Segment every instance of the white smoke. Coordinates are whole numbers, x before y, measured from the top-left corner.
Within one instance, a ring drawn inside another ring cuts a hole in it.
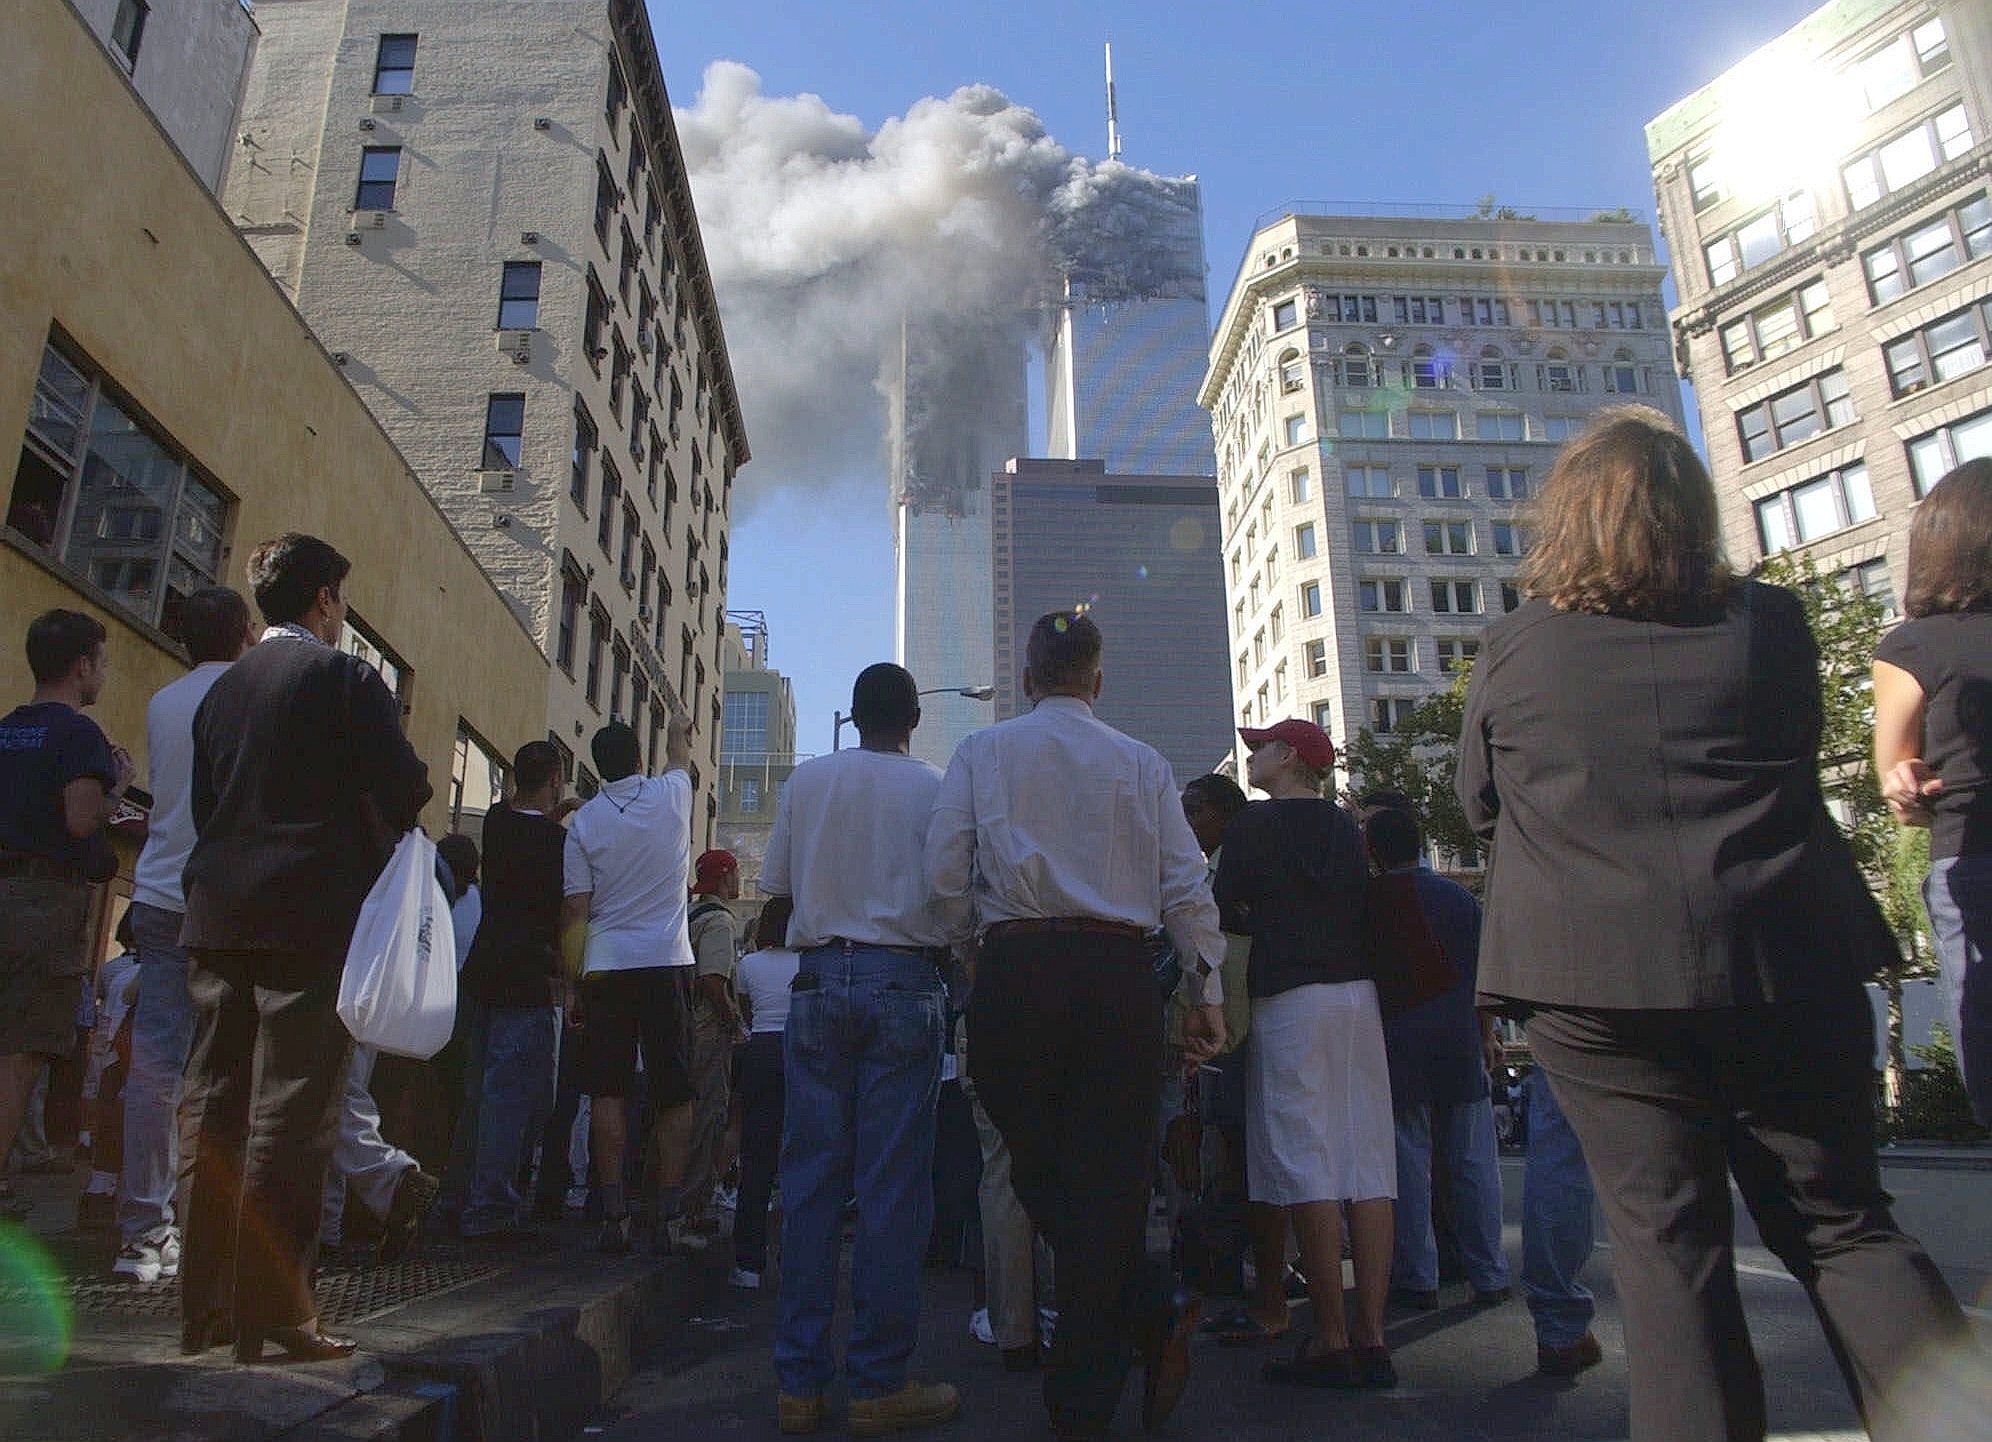
[[[751,68],[723,60],[708,67],[697,99],[676,116],[755,457],[746,490],[880,474],[884,420],[878,379],[892,371],[903,327],[959,331],[964,321],[1022,332],[1066,271],[1100,292],[1155,293],[1203,282],[1166,258],[1182,251],[1165,243],[1195,217],[1192,187],[1112,162],[1095,165],[1057,144],[1036,114],[987,85],[967,86],[944,99],[924,98],[874,132],[813,94],[771,98]]]

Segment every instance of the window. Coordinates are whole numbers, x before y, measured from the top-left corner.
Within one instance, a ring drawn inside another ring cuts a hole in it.
[[[1478,439],[1492,441],[1521,441],[1525,439],[1525,419],[1520,413],[1482,413],[1476,417],[1476,428]]]
[[[1249,652],[1241,652],[1237,658],[1237,686],[1242,690],[1249,684],[1250,666],[1250,657]]]
[[[1297,393],[1305,387],[1305,365],[1298,352],[1291,348],[1281,354],[1278,364],[1281,390],[1283,394]]]
[[[1254,634],[1252,652],[1255,667],[1263,666],[1266,658],[1266,631],[1262,628]]]
[[[1367,640],[1365,650],[1365,669],[1371,673],[1406,674],[1413,672],[1412,643],[1409,639],[1372,637]]]
[[[1409,611],[1406,583],[1400,579],[1363,579],[1358,582],[1359,606],[1362,612],[1376,614],[1403,614]]]
[[[598,606],[591,608],[589,619],[588,655],[584,683],[584,695],[589,704],[599,709],[603,663],[610,623],[606,612]]]
[[[1433,580],[1430,584],[1432,609],[1435,614],[1456,614],[1460,615],[1479,614],[1481,610],[1478,583],[1470,580]]]
[[[617,637],[612,647],[611,679],[608,710],[611,719],[621,719],[623,715],[623,702],[630,671],[631,658],[627,642]]]
[[[1294,542],[1296,556],[1301,559],[1311,559],[1317,555],[1317,533],[1314,523],[1309,523],[1296,528]]]
[[[1490,466],[1485,470],[1486,494],[1489,499],[1512,501],[1524,501],[1530,496],[1529,474],[1527,468]]]
[[[1256,615],[1261,600],[1261,583],[1256,571],[1248,587],[1248,600],[1250,610]]]
[[[597,530],[598,545],[606,557],[611,549],[617,504],[621,497],[622,487],[619,475],[613,465],[605,461],[602,468],[602,481]]]
[[[386,95],[407,95],[413,93],[413,78],[418,36],[412,34],[384,34],[379,38],[372,93]]]
[[[1812,199],[1808,192],[1795,192],[1764,213],[1704,246],[1710,284],[1719,287],[1812,235],[1817,225]]]
[[[1304,650],[1304,658],[1307,676],[1317,678],[1327,675],[1328,666],[1325,640],[1313,640],[1306,643]]]
[[[627,86],[620,66],[612,56],[610,63],[605,103],[605,117],[612,130],[617,126],[623,109],[627,101]]]
[[[1430,346],[1421,344],[1414,349],[1409,369],[1413,389],[1444,389],[1449,383],[1449,366],[1437,357]]]
[[[600,375],[601,361],[607,354],[604,338],[608,315],[608,300],[591,267],[588,273],[584,317],[583,352],[587,362],[596,375]]]
[[[638,271],[639,252],[636,241],[626,221],[620,229],[620,241],[618,283],[619,294],[626,308],[631,302],[632,283]]]
[[[1284,603],[1274,606],[1269,619],[1269,634],[1271,643],[1276,646],[1282,642],[1284,633]],[[1269,560],[1269,565],[1276,560],[1276,556]]]
[[[1275,704],[1283,703],[1286,697],[1287,689],[1288,663],[1283,660],[1275,666],[1273,684],[1274,689],[1273,693]]]
[[[1712,155],[1706,153],[1690,157],[1687,163],[1687,175],[1691,190],[1693,204],[1696,211],[1708,209],[1722,199],[1725,192],[1720,179],[1719,166]]]
[[[1285,441],[1288,446],[1295,446],[1304,443],[1308,437],[1308,424],[1305,415],[1291,415],[1285,418],[1283,425]]]
[[[1463,499],[1465,495],[1460,468],[1456,466],[1419,466],[1417,470],[1419,496],[1429,499]]]
[[[503,267],[497,328],[503,330],[528,330],[536,328],[541,284],[541,264],[537,262],[506,262]]]
[[[1762,554],[1768,556],[1801,544],[1806,544],[1874,517],[1876,510],[1865,465],[1859,461],[1754,503]]]
[[[1414,700],[1407,698],[1373,698],[1371,702],[1371,729],[1374,734],[1382,735],[1392,733],[1408,721],[1417,704]]]
[[[1345,476],[1347,495],[1358,498],[1389,498],[1394,495],[1394,487],[1387,467],[1355,465],[1345,467]]]
[[[1876,111],[1908,92],[1924,78],[1949,64],[1951,56],[1941,20],[1932,18],[1913,30],[1896,36],[1888,44],[1860,59],[1852,68],[1852,77],[1869,113]]]
[[[1311,472],[1305,467],[1292,470],[1289,479],[1289,496],[1291,501],[1297,504],[1310,502],[1312,497]]]
[[[1333,704],[1328,702],[1316,702],[1312,709],[1312,717],[1316,725],[1326,731],[1330,730],[1333,716]]]
[[[390,211],[394,205],[401,147],[365,147],[362,151],[360,171],[353,208],[357,211]]]
[[[1443,301],[1441,297],[1405,296],[1392,297],[1393,317],[1398,324],[1443,324]]]
[[[487,471],[515,470],[520,463],[525,398],[523,393],[494,393],[488,396],[487,413],[480,468]]]
[[[1300,603],[1302,615],[1310,618],[1322,615],[1322,601],[1321,588],[1318,582],[1309,582],[1300,587]]]
[[[1865,253],[1863,260],[1873,300],[1878,305],[1950,272],[1969,260],[1992,254],[1992,198],[1982,193],[1945,214],[1922,224]]]
[[[1323,318],[1347,324],[1367,323],[1374,324],[1379,320],[1378,299],[1375,295],[1332,295],[1323,297]],[[1434,323],[1442,323],[1434,317]]]
[[[1630,351],[1620,350],[1605,368],[1606,392],[1624,395],[1636,394],[1641,390],[1639,369],[1634,362]]]
[[[1403,549],[1400,523],[1394,520],[1368,519],[1355,521],[1352,528],[1353,548],[1358,554],[1401,554]]]
[[[1894,394],[1899,397],[1976,370],[1992,358],[1992,301],[1983,301],[1938,320],[1883,347]]]
[[[174,636],[178,634],[180,606],[193,591],[216,584],[222,573],[222,549],[231,507],[229,500],[99,379],[52,344],[45,346],[5,525],[57,557],[64,568],[87,579],[120,608]]]
[[[1409,432],[1412,439],[1430,441],[1454,440],[1458,438],[1458,416],[1452,411],[1413,411],[1408,414]]]
[[[1513,522],[1492,522],[1492,533],[1495,556],[1516,557],[1526,554],[1529,548],[1527,533]]]
[[[1747,316],[1722,328],[1721,342],[1729,371],[1735,373],[1785,353],[1834,328],[1835,322],[1825,281],[1818,279],[1753,310]]]
[[[1889,567],[1885,558],[1878,558],[1846,568],[1837,579],[1842,587],[1851,594],[1863,595],[1876,602],[1881,608],[1884,620],[1895,620],[1899,613]]]
[[[1371,411],[1341,411],[1338,417],[1338,432],[1342,439],[1388,439],[1390,434],[1388,413],[1381,410]]]
[[[592,457],[599,443],[598,431],[586,406],[577,399],[574,414],[574,438],[571,459],[570,496],[585,515],[587,510],[590,485],[589,473]]]
[[[1474,367],[1474,381],[1476,388],[1485,391],[1496,391],[1513,389],[1513,370],[1497,347],[1488,346],[1481,351],[1481,357]]]
[[[640,613],[651,609],[652,583],[657,570],[656,552],[650,540],[646,538],[642,541],[637,593]]]
[[[1245,612],[1244,603],[1242,599],[1234,603],[1234,633],[1242,634],[1245,621]]]
[[[1966,153],[1974,143],[1964,108],[1960,103],[1923,121],[1847,165],[1842,171],[1851,208],[1861,209],[1933,172],[1943,163]]]
[[[632,371],[633,357],[618,330],[612,334],[612,361],[609,392],[610,411],[620,420],[622,416],[624,394]]]
[[[1477,656],[1479,645],[1478,639],[1443,637],[1437,640],[1438,667],[1442,674],[1450,674],[1473,661]]]
[[[1544,440],[1552,442],[1563,442],[1572,439],[1582,431],[1585,421],[1583,417],[1550,415],[1544,418]]]
[[[1263,683],[1258,689],[1257,696],[1257,712],[1262,725],[1269,719],[1270,712],[1269,701],[1269,687]]]
[[[1552,348],[1546,354],[1547,360],[1537,367],[1539,389],[1555,393],[1575,393],[1584,390],[1582,367],[1571,362],[1566,352],[1558,348]]]
[[[556,637],[555,662],[568,676],[572,677],[575,658],[580,614],[586,599],[586,582],[584,577],[572,569],[563,566],[561,598]]]
[[[400,706],[401,715],[407,715],[406,683],[410,679],[407,665],[356,614],[349,612],[336,649],[365,663],[376,672]]]
[[[606,254],[609,241],[611,224],[618,202],[617,189],[614,176],[605,157],[598,154],[598,173],[593,226]]]
[[[1519,585],[1510,580],[1502,580],[1500,584],[1500,595],[1503,612],[1511,612],[1519,608],[1524,600]]]
[[[1359,343],[1351,343],[1345,347],[1339,366],[1340,383],[1345,387],[1358,389],[1369,388],[1377,384],[1375,368],[1366,347]]]
[[[129,67],[135,69],[150,8],[146,0],[120,0],[113,21],[111,34],[112,42]],[[410,41],[411,59],[412,66],[412,37],[408,37]]]
[[[1272,325],[1275,333],[1292,328],[1298,324],[1299,315],[1297,299],[1288,299],[1275,304],[1272,311]]]
[[[1908,451],[1918,497],[1925,495],[1951,470],[1969,460],[1992,457],[1992,410],[1986,410],[1910,440]]]
[[[639,530],[639,518],[634,506],[626,501],[623,510],[623,526],[619,562],[619,577],[626,590],[633,590],[636,582],[636,547]]]
[[[1424,548],[1427,555],[1473,555],[1473,525],[1467,521],[1426,521],[1423,525]]]
[[[1843,369],[1835,368],[1812,380],[1739,413],[1737,418],[1746,462],[1759,459],[1856,418]]]

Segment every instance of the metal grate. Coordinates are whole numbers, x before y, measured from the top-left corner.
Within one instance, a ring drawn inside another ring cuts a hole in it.
[[[498,1274],[503,1268],[490,1262],[443,1259],[412,1259],[385,1266],[324,1268],[317,1274],[316,1293],[322,1323],[345,1325],[363,1321],[415,1301],[445,1293]],[[178,1319],[181,1290],[177,1279],[145,1287],[103,1280],[70,1278],[67,1286],[71,1305],[76,1316]],[[17,1285],[0,1287],[0,1315],[30,1300],[27,1289]]]

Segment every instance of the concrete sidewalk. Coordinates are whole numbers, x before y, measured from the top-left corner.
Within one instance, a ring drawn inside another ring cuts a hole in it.
[[[723,1242],[695,1258],[602,1257],[585,1245],[591,1233],[575,1222],[551,1230],[549,1245],[534,1251],[431,1247],[394,1266],[334,1268],[321,1273],[319,1293],[327,1326],[360,1339],[362,1351],[343,1362],[238,1366],[225,1348],[194,1360],[179,1356],[177,1283],[142,1289],[102,1281],[98,1242],[52,1228],[51,1217],[74,1214],[51,1192],[74,1193],[63,1181],[33,1187],[46,1236],[32,1239],[0,1222],[0,1436],[17,1442],[345,1442],[552,1442],[575,1433],[629,1378],[635,1357],[684,1321],[731,1254]],[[58,1339],[63,1312],[74,1325],[65,1350]],[[51,1350],[67,1354],[57,1369],[48,1371]]]

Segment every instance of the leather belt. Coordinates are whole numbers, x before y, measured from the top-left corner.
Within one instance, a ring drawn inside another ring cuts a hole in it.
[[[944,965],[950,960],[950,950],[945,947],[926,947],[858,941],[847,938],[832,936],[820,945],[827,947],[838,948],[848,952],[855,950],[880,950],[917,957],[939,966]]]
[[[990,939],[1002,939],[1019,936],[1058,934],[1080,934],[1108,936],[1139,941],[1144,939],[1147,933],[1135,924],[1088,917],[1065,917],[1061,918],[1025,918],[994,923],[986,929],[985,936]]]

